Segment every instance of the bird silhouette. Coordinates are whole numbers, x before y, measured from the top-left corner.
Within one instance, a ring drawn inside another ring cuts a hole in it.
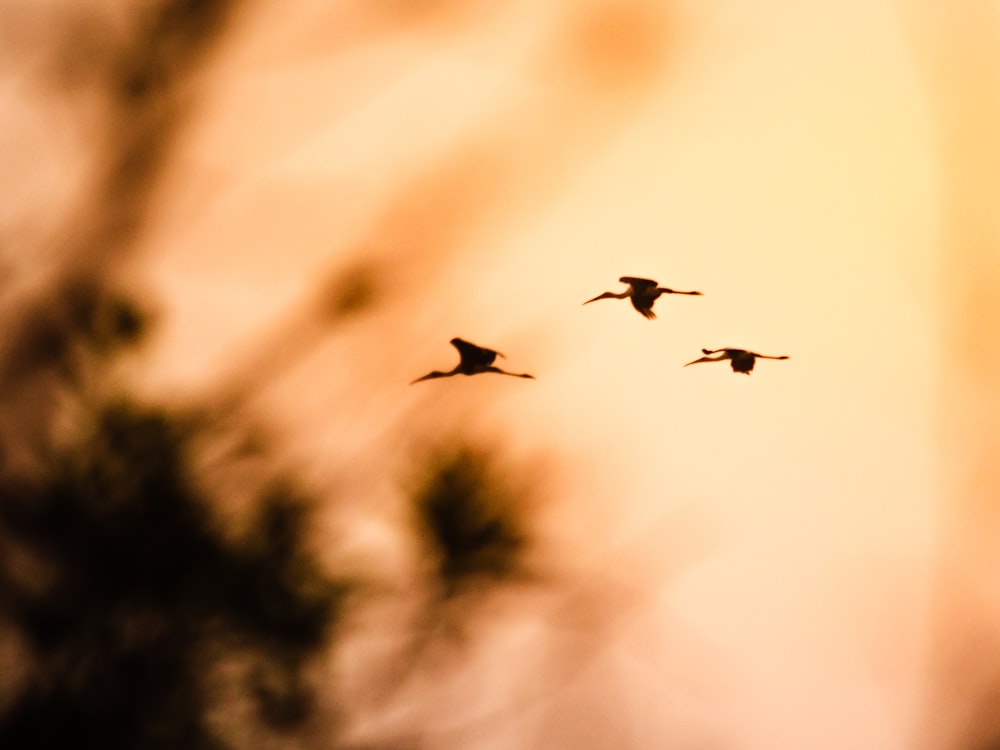
[[[718,357],[705,356],[688,363],[685,367],[696,363],[730,360],[733,372],[749,375],[754,367],[757,358],[784,360],[789,359],[789,356],[774,356],[764,355],[741,349],[726,348],[714,350],[702,349],[703,354],[708,355],[720,353]]]
[[[503,354],[498,351],[478,346],[459,338],[454,338],[449,341],[458,350],[460,357],[460,362],[450,372],[434,371],[412,381],[411,384],[431,379],[447,377],[458,375],[473,375],[483,373],[496,373],[523,378],[534,379],[534,376],[526,373],[515,373],[506,371],[492,365],[497,357],[505,358]]]
[[[653,280],[635,277],[621,277],[619,281],[628,285],[628,290],[618,293],[608,291],[583,303],[584,305],[601,299],[612,298],[621,299],[629,297],[634,308],[647,319],[657,318],[652,309],[654,303],[661,294],[679,294],[701,296],[701,291],[680,291],[658,286],[657,282]]]

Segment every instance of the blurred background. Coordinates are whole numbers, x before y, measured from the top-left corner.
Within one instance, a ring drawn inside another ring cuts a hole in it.
[[[1000,749],[1000,497],[1000,204],[1000,7],[988,0],[872,0],[697,3],[693,0],[126,0],[0,0],[0,724],[0,747],[400,748],[834,748],[958,750]],[[536,381],[490,376],[409,382],[457,363],[453,336],[504,352],[503,366]],[[649,322],[620,300],[581,305],[625,276],[644,276],[703,297],[661,296]],[[738,376],[724,363],[683,368],[705,348],[738,347],[791,358]]]

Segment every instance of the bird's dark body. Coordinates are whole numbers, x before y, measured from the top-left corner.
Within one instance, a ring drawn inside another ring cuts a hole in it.
[[[647,319],[655,319],[656,316],[652,309],[654,302],[668,290],[658,288],[656,281],[634,277],[621,277],[620,281],[630,285],[633,290],[630,300],[634,308]]]
[[[731,357],[731,367],[734,372],[741,373],[749,375],[754,368],[756,359],[752,354],[743,353],[743,354]]]

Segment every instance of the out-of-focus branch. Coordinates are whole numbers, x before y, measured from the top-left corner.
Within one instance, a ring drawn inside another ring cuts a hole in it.
[[[68,67],[96,68],[89,93],[106,105],[105,130],[92,145],[98,153],[90,190],[73,216],[63,217],[61,263],[54,280],[42,286],[22,302],[22,313],[11,320],[0,344],[0,393],[37,368],[60,363],[70,346],[68,340],[81,334],[80,326],[63,324],[80,316],[74,306],[86,297],[88,307],[98,307],[104,287],[101,281],[113,266],[129,253],[142,227],[155,184],[185,115],[184,87],[224,29],[235,5],[234,0],[170,0],[153,4],[135,3],[132,12],[137,31],[122,38],[109,32],[100,38],[106,47],[97,63],[90,57],[95,45],[79,44],[72,34],[63,42]]]

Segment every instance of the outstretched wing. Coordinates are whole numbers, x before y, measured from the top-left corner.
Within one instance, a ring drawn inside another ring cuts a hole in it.
[[[636,277],[620,277],[619,281],[628,284],[637,292],[642,292],[651,290],[657,288],[657,282],[653,280]]]
[[[495,360],[497,356],[504,356],[495,350],[484,348],[466,341],[459,338],[453,338],[450,342],[458,351],[463,364],[485,367],[491,365]]]
[[[704,356],[694,360],[685,364],[684,367],[689,366],[697,363],[708,362],[712,362],[719,361],[723,358],[715,358],[708,356]]]

